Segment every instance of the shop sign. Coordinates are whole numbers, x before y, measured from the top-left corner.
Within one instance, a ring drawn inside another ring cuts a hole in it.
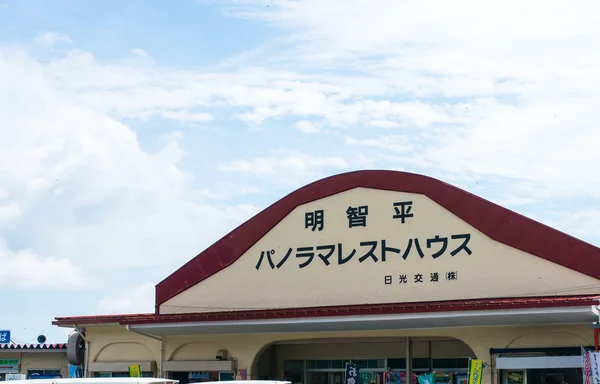
[[[7,373],[5,376],[5,381],[24,380],[28,379],[27,378],[27,375],[23,374],[13,373]]]
[[[358,378],[360,373],[360,369],[357,365],[349,363],[346,364],[345,380],[345,384],[358,384]]]
[[[53,375],[47,375],[31,374],[29,377],[30,380],[43,380],[54,379],[58,379],[62,378],[62,375],[61,374]]]
[[[584,384],[590,384],[590,383],[592,376],[590,357],[590,352],[586,350],[582,347],[581,350],[582,350],[583,368]]]
[[[469,362],[469,368],[468,383],[471,384],[481,384],[482,380],[483,370],[483,365],[484,365],[482,360],[474,359],[470,359]]]
[[[11,341],[11,334],[10,330],[0,330],[0,344],[9,344]]]
[[[600,384],[600,353],[598,352],[589,352],[590,363],[591,367],[591,371],[592,383],[595,384]]]
[[[255,269],[278,270],[285,266],[286,268],[295,267],[301,270],[312,264],[317,264],[321,267],[329,268],[350,263],[367,264],[376,263],[401,263],[409,258],[418,260],[429,259],[435,260],[468,256],[474,253],[469,247],[471,233],[436,233],[420,238],[402,238],[400,230],[393,240],[385,239],[374,239],[360,242],[358,247],[344,247],[343,243],[331,244],[307,244],[297,248],[289,247],[278,255],[274,249],[260,251]],[[382,283],[386,285],[397,284],[450,282],[458,280],[458,271],[429,271],[411,276],[404,274],[382,276]],[[368,226],[369,205],[348,206],[345,212],[332,212],[327,214],[346,216],[350,238],[354,233]],[[416,213],[412,201],[400,201],[391,203],[389,215],[390,225],[397,224],[401,226],[414,218]],[[302,230],[315,232],[322,231],[326,224],[326,213],[323,209],[305,212]]]
[[[69,364],[69,378],[83,378],[81,366],[73,365]]]
[[[131,365],[128,367],[129,375],[130,377],[135,378],[140,378],[141,376],[141,366],[138,364],[133,364],[135,365]]]
[[[17,358],[0,358],[0,372],[14,371],[17,372],[19,371],[19,366],[20,360]]]

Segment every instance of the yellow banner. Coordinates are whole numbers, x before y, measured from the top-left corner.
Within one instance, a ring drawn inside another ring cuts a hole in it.
[[[471,359],[469,362],[469,373],[468,384],[481,384],[482,380],[483,368],[483,361],[481,360]]]
[[[141,376],[141,367],[138,363],[137,365],[130,365],[128,368],[130,377],[135,378],[140,378]]]

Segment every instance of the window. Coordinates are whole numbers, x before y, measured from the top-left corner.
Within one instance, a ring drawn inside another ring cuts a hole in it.
[[[290,381],[293,383],[303,383],[304,373],[304,360],[284,360],[284,380]]]
[[[92,372],[92,376],[95,377],[100,378],[121,377],[130,377],[128,372]],[[141,375],[142,377],[146,377],[150,378],[154,377],[154,376],[153,372],[142,372]]]
[[[307,359],[306,364],[307,369],[330,369],[331,367],[331,360],[308,360]]]
[[[32,369],[27,371],[27,379],[49,378],[62,377],[61,372],[58,368],[58,370],[54,369]]]
[[[354,364],[355,364],[364,369],[365,368],[370,369],[385,368],[385,360],[383,359],[367,359],[361,360],[363,359],[359,360],[354,360],[350,361]]]
[[[398,370],[402,370],[406,369],[406,359],[402,358],[388,358],[387,361],[388,368]]]
[[[331,363],[331,367],[334,369],[344,369],[346,368],[346,364],[349,363],[349,360],[332,360]]]
[[[343,370],[346,368],[346,364],[350,362],[357,365],[363,369],[385,369],[385,359],[356,359],[358,360],[341,359],[329,360],[324,359],[320,360],[306,360],[306,368],[309,370],[330,370],[334,371]],[[284,368],[285,372],[288,370]]]
[[[413,369],[418,370],[424,370],[422,369],[428,370],[429,368],[429,358],[413,358],[412,365],[413,365]]]
[[[387,364],[390,369],[401,370],[406,370],[406,359],[402,358],[390,358],[386,360],[388,364]],[[412,358],[412,370],[429,370],[429,358]]]
[[[433,359],[433,369],[468,369],[469,359],[467,358],[441,358],[437,359]]]
[[[284,371],[287,372],[302,372],[304,368],[304,361],[302,360],[284,360],[283,367],[284,365]]]

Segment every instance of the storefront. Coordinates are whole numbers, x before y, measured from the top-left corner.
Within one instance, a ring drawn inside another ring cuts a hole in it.
[[[342,384],[347,361],[360,366],[361,384],[400,383],[423,372],[436,372],[438,383],[464,384],[469,359],[476,358],[486,361],[483,380],[487,384],[552,384],[552,379],[571,383],[581,377],[580,348],[593,345],[592,322],[597,321],[600,290],[600,249],[435,179],[419,175],[389,171],[360,171],[329,177],[306,186],[281,199],[212,245],[156,286],[156,313],[81,317],[57,317],[53,324],[85,330],[85,358],[80,359],[88,376],[99,376],[100,369],[123,373],[130,364],[144,364],[146,374],[179,378],[183,383],[232,378],[285,379],[304,384]]]
[[[0,344],[0,381],[19,379],[50,378],[68,377],[68,365],[66,356],[67,344]]]

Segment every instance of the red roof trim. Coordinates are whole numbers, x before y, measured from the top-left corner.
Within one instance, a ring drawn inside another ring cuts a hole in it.
[[[231,321],[323,317],[411,313],[422,313],[485,310],[566,307],[599,305],[600,295],[586,295],[584,296],[536,297],[520,298],[505,298],[427,302],[359,305],[261,310],[174,314],[147,314],[65,317],[58,317],[52,324],[68,326],[76,324],[81,326],[86,325],[107,323],[132,324],[170,323],[221,321]]]
[[[426,176],[396,171],[368,170],[346,173],[329,177],[307,185],[291,193],[248,220],[171,274],[156,286],[156,310],[158,314],[159,305],[232,264],[294,209],[298,206],[358,187],[423,194],[491,238],[507,245],[595,278],[600,279],[600,249],[594,246],[446,183]]]
[[[9,350],[66,350],[68,344],[62,343],[58,343],[56,344],[0,344],[0,349]]]

